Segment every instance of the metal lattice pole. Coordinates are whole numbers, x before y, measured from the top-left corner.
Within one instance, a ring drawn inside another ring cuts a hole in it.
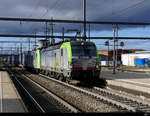
[[[83,15],[84,19],[84,37],[83,38],[85,42],[86,40],[86,0],[83,0],[83,13],[84,17]]]
[[[116,60],[115,53],[116,55],[115,50],[115,48],[116,44],[115,46],[116,36],[116,27],[113,27],[113,35],[114,33],[113,38],[114,42],[113,49],[113,74],[117,73],[116,72],[115,70]]]

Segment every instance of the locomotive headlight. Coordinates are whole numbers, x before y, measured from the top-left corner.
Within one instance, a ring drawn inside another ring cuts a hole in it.
[[[96,65],[96,68],[98,68],[98,65]]]
[[[72,63],[70,62],[68,62],[69,66],[69,68],[72,68]]]
[[[72,65],[70,65],[71,70],[72,69]]]
[[[81,45],[84,45],[84,42],[82,42]]]
[[[96,64],[96,68],[98,69],[99,68],[99,64]]]

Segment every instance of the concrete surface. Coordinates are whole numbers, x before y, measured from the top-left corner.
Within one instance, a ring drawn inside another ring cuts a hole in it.
[[[106,79],[109,85],[113,85],[126,88],[138,91],[146,92],[146,93],[150,94],[150,74],[144,73],[128,72],[121,72],[116,71],[116,74],[113,74],[112,71],[102,71],[101,76],[101,77]]]
[[[13,113],[18,112],[18,113],[21,112],[28,112],[27,109],[24,104],[20,96],[17,91],[17,90],[12,82],[12,81],[9,76],[7,72],[3,71],[1,71],[0,74],[0,112],[2,113],[15,112]]]

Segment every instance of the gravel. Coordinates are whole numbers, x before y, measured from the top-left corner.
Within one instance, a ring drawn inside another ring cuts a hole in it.
[[[100,100],[84,94],[67,87],[63,86],[64,85],[58,84],[58,83],[44,78],[36,75],[35,77],[35,75],[33,76],[32,74],[31,78],[37,82],[43,85],[43,86],[59,96],[60,96],[64,99],[80,109],[81,111],[86,112],[123,112],[118,109],[120,108],[117,108],[114,106],[104,102],[105,101],[100,101]]]

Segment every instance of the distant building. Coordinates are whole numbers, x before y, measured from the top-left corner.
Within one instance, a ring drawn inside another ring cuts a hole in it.
[[[108,51],[98,51],[99,57],[101,61],[106,61],[108,58]]]
[[[110,51],[104,50],[99,50],[98,52],[101,64],[102,65],[109,66],[107,65],[112,66],[113,66],[113,50],[108,50]],[[124,54],[131,53],[135,53],[137,51],[145,51],[142,49],[118,49],[116,55],[117,53],[116,57],[117,61],[117,65],[120,65],[121,63],[121,55]]]
[[[150,66],[150,51],[136,51],[138,52],[127,54],[122,54],[121,59],[123,65],[128,66]]]

